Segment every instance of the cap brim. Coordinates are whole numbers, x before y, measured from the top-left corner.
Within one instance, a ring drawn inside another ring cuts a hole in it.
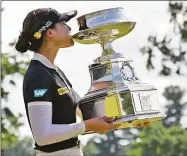
[[[71,19],[77,15],[77,10],[72,10],[74,11],[70,11],[65,13],[60,14],[59,21],[62,21],[67,22]]]

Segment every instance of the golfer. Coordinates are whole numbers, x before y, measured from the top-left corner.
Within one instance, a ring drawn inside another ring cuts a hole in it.
[[[15,47],[17,51],[23,53],[28,50],[34,52],[34,55],[24,76],[23,85],[23,94],[26,112],[28,120],[35,143],[35,147],[34,147],[37,156],[81,156],[83,155],[78,138],[78,135],[80,135],[87,131],[91,130],[97,133],[103,134],[115,129],[116,127],[110,123],[114,118],[100,117],[80,122],[76,122],[76,110],[78,106],[77,104],[80,98],[70,83],[62,70],[54,64],[55,59],[60,48],[69,47],[75,45],[70,35],[71,28],[65,23],[77,15],[77,11],[72,11],[64,13],[60,13],[51,8],[41,8],[29,12],[23,22],[22,30]]]

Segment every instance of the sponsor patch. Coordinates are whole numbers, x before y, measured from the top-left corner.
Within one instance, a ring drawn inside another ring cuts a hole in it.
[[[68,88],[66,87],[62,88],[60,88],[57,90],[60,96],[61,95],[62,95],[69,92]]]
[[[34,92],[34,97],[43,97],[46,92],[48,89],[35,89]]]

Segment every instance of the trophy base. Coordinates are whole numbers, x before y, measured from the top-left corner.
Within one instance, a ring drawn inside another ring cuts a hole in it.
[[[124,116],[120,118],[119,118],[112,122],[115,126],[116,124],[118,128],[115,130],[122,129],[132,127],[136,128],[140,128],[142,126],[146,123],[148,123],[146,122],[152,123],[156,121],[161,120],[167,116],[159,112],[157,113],[150,113],[140,114],[136,114]],[[91,134],[96,133],[92,131],[88,131],[83,134],[83,135],[87,134]]]
[[[125,116],[116,120],[113,122],[112,123],[119,126],[118,127],[117,129],[132,127],[141,127],[141,124],[142,126],[145,122],[149,122],[151,123],[155,121],[160,120],[166,117],[167,116],[159,112],[157,113],[152,113],[140,114],[136,114]]]

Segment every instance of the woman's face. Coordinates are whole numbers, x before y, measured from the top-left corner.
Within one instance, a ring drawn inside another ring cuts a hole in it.
[[[51,37],[54,42],[56,42],[57,45],[62,48],[64,47],[68,47],[74,45],[74,42],[71,37],[70,33],[71,31],[69,27],[63,22],[58,22],[57,24],[56,22],[54,29],[51,29]]]

